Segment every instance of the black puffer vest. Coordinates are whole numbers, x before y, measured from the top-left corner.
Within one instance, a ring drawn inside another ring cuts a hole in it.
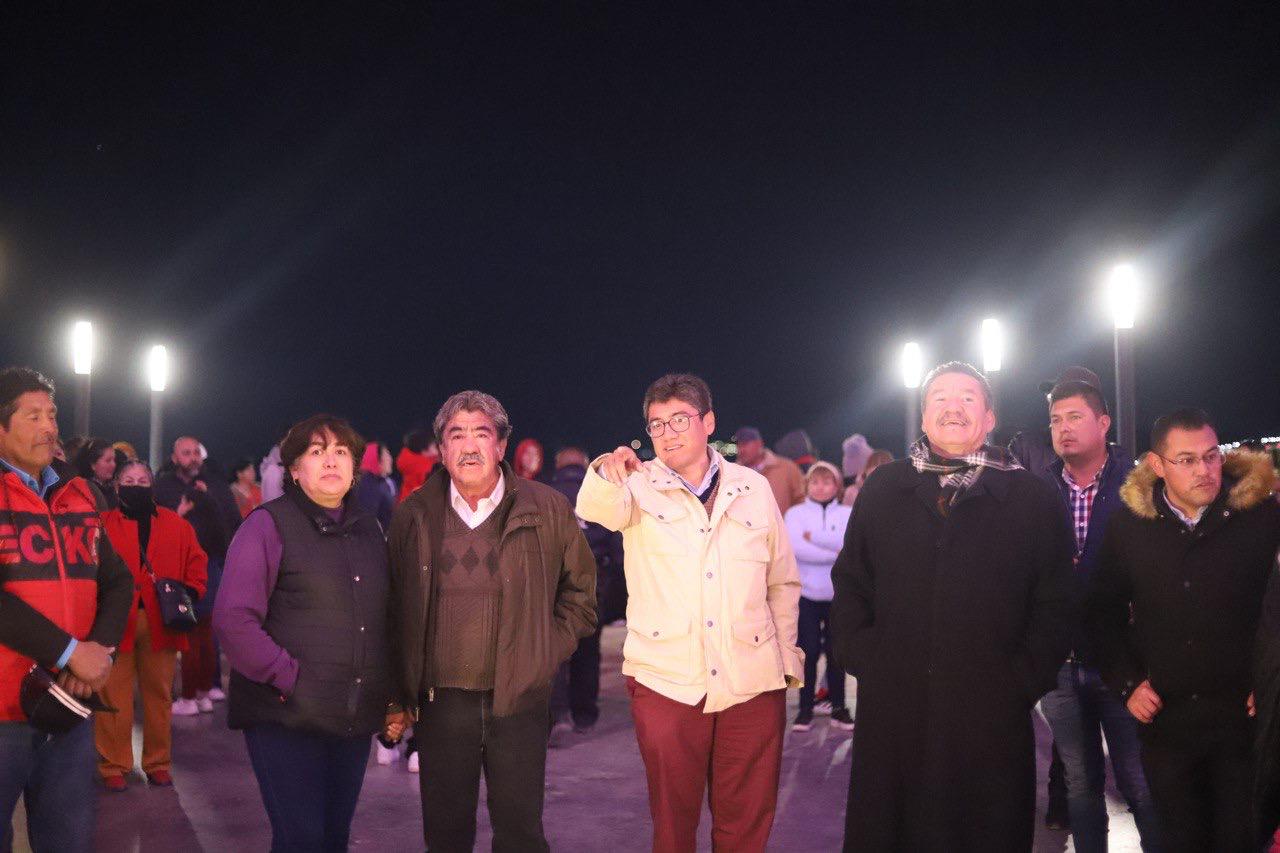
[[[352,493],[345,503],[344,521],[337,522],[293,486],[283,496],[261,506],[271,515],[284,545],[277,580],[270,597],[264,629],[299,662],[299,675],[293,692],[285,701],[274,687],[250,680],[234,670],[231,677],[228,718],[229,727],[242,728],[264,723],[338,736],[366,736],[381,729],[391,693],[387,625],[389,582],[387,550],[380,523],[359,508]]]

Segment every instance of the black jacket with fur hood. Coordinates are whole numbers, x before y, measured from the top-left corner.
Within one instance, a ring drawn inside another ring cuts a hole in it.
[[[1280,542],[1280,507],[1272,497],[1277,475],[1268,454],[1236,451],[1225,458],[1222,490],[1192,530],[1170,511],[1163,495],[1163,483],[1145,462],[1130,474],[1120,492],[1124,507],[1110,520],[1088,599],[1085,618],[1097,644],[1104,680],[1125,697],[1145,679],[1165,703],[1153,722],[1140,730],[1144,738],[1223,737],[1238,743],[1251,733],[1245,702],[1251,691],[1253,650],[1265,591]]]

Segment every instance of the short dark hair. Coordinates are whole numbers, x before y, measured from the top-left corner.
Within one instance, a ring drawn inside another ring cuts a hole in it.
[[[1074,397],[1082,397],[1086,403],[1097,417],[1109,413],[1105,399],[1097,388],[1083,381],[1071,380],[1056,384],[1049,393],[1049,405]]]
[[[978,381],[983,391],[985,405],[988,410],[995,410],[995,397],[991,384],[985,375],[970,363],[952,360],[939,365],[930,370],[920,387],[920,403],[923,410],[929,386],[940,376],[949,373],[960,373],[971,377]]]
[[[27,393],[43,391],[53,398],[55,391],[54,383],[35,370],[27,367],[14,367],[0,369],[0,421],[7,431],[11,423],[12,416],[16,412],[18,398]]]
[[[706,382],[698,376],[690,373],[671,373],[663,376],[652,383],[646,391],[643,403],[643,417],[647,422],[650,407],[653,403],[676,399],[693,406],[699,415],[703,415],[712,410],[712,398],[710,390]]]
[[[234,482],[240,472],[246,468],[253,468],[256,476],[257,469],[255,460],[250,457],[243,457],[235,463],[231,469],[230,476],[231,481]]]
[[[1194,407],[1184,407],[1159,417],[1154,422],[1150,434],[1151,448],[1158,454],[1162,452],[1170,432],[1175,429],[1193,431],[1209,427],[1217,434],[1217,427],[1209,413],[1203,409]]]
[[[306,452],[317,435],[332,434],[337,444],[348,447],[353,458],[353,473],[358,470],[360,460],[364,453],[365,441],[345,419],[333,415],[321,413],[313,415],[293,425],[280,442],[280,456],[283,467],[287,473],[294,463]]]
[[[403,447],[414,453],[422,453],[430,445],[432,438],[431,434],[427,429],[415,428],[404,435],[402,442]]]

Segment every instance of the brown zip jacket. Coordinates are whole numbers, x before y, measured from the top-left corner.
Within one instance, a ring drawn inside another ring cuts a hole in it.
[[[597,622],[595,591],[596,564],[569,502],[552,487],[517,477],[507,462],[502,463],[506,493],[496,512],[502,529],[499,556],[504,585],[499,617],[493,709],[495,716],[509,716],[549,697],[550,683],[559,665],[575,651],[578,639],[594,632]],[[448,503],[449,473],[440,465],[419,489],[396,508],[389,534],[391,575],[390,624],[393,670],[399,684],[399,700],[405,709],[415,712],[434,690],[427,642],[432,608],[433,570],[438,560],[445,513],[452,511]]]

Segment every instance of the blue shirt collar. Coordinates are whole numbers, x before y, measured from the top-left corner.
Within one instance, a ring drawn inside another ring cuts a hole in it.
[[[706,492],[715,476],[719,471],[719,461],[716,454],[708,447],[708,453],[710,460],[710,464],[702,482],[700,487],[696,487],[682,476],[676,473],[677,477],[687,490],[699,498]]]
[[[46,466],[41,473],[41,478],[39,482],[28,473],[16,467],[4,459],[0,459],[0,466],[15,473],[27,487],[37,494],[41,499],[45,498],[49,489],[60,481],[60,477],[51,466]]]

